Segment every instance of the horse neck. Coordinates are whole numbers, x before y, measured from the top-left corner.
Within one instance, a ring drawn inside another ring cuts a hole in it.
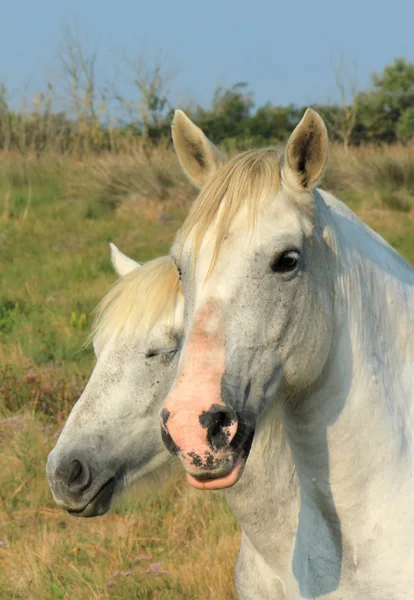
[[[329,358],[322,373],[313,386],[284,407],[283,420],[299,476],[302,492],[316,499],[325,496],[330,502],[333,498],[355,511],[355,504],[384,488],[384,476],[395,478],[398,471],[403,479],[411,469],[414,452],[414,421],[412,364],[414,359],[413,319],[414,311],[414,270],[378,236],[361,223],[354,214],[331,196],[324,194],[323,198],[330,207],[328,218],[333,240],[332,265],[335,294],[333,341]]]
[[[225,490],[225,496],[237,520],[249,542],[275,572],[284,573],[297,524],[299,505],[299,487],[291,452],[283,431],[278,404],[274,403],[266,409],[257,427],[252,447],[241,480],[233,487]]]

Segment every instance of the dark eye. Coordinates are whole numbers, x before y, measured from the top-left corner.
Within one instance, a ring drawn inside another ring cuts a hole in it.
[[[160,350],[151,350],[146,352],[145,357],[149,359],[159,358],[164,361],[168,362],[170,360],[174,357],[177,351],[177,348],[174,348],[174,349],[170,351]]]
[[[271,265],[272,271],[280,273],[290,272],[296,269],[299,261],[299,252],[295,250],[291,250],[278,255]]]

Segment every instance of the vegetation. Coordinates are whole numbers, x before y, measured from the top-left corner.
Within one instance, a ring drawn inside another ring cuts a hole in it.
[[[150,67],[140,58],[126,61],[135,91],[135,98],[125,98],[112,83],[99,87],[95,75],[96,53],[87,51],[76,31],[66,26],[60,47],[60,77],[57,83],[48,82],[43,90],[31,101],[23,97],[19,111],[11,103],[6,85],[0,83],[0,151],[17,151],[23,154],[33,153],[37,156],[70,154],[82,157],[91,153],[122,153],[133,144],[147,150],[162,143],[170,144],[170,126],[173,110],[169,97],[168,83],[173,75],[166,70],[162,56]],[[380,73],[372,75],[370,89],[358,91],[355,76],[346,69],[343,63],[333,69],[339,102],[314,105],[326,120],[331,140],[342,144],[345,149],[367,143],[378,145],[399,143],[407,144],[414,138],[414,64],[398,57]],[[270,103],[256,107],[253,94],[246,83],[240,82],[227,89],[220,87],[215,90],[210,106],[206,108],[198,105],[182,106],[188,113],[216,143],[221,143],[229,151],[284,142],[307,108],[295,105],[281,106]]]

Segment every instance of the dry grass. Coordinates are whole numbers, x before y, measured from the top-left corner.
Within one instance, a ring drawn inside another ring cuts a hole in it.
[[[397,145],[391,146],[351,148],[346,154],[341,146],[333,146],[331,153],[328,169],[324,179],[324,185],[331,191],[342,194],[358,196],[361,202],[372,207],[389,209],[408,213],[414,209],[414,144],[407,146]]]
[[[33,154],[24,156],[15,152],[0,154],[0,222],[6,223],[17,219],[23,223],[29,218],[36,195],[40,190],[42,194],[56,194],[70,201],[74,199],[84,199],[88,205],[85,214],[85,218],[94,218],[104,210],[112,211],[126,205],[129,215],[133,212],[156,218],[174,212],[186,210],[196,193],[195,188],[188,183],[171,148],[163,147],[147,150],[138,145],[131,145],[128,150],[120,154],[103,153],[99,154],[91,154],[86,158],[80,159],[75,156],[43,156],[38,158]]]
[[[59,194],[69,198],[80,197],[95,200],[98,205],[112,210],[126,204],[130,211],[132,207],[148,215],[160,216],[174,210],[182,211],[187,209],[196,192],[184,177],[172,148],[167,145],[148,148],[137,142],[124,145],[121,152],[91,153],[81,159],[76,156],[43,155],[39,158],[33,153],[22,154],[14,152],[4,153],[0,158],[0,220],[6,221],[15,214],[22,205],[24,209],[20,216],[23,220],[28,217],[36,190],[40,187],[58,190]],[[346,154],[340,145],[332,145],[328,167],[323,183],[326,188],[341,196],[375,208],[385,208],[402,212],[411,212],[414,206],[414,144],[407,146],[397,145],[391,146],[351,148]],[[14,197],[16,189],[20,191],[18,208]],[[96,207],[90,211],[92,218],[97,211]]]
[[[184,178],[175,155],[171,147],[165,146],[150,150],[137,146],[131,146],[128,151],[118,155],[109,153],[94,157],[87,161],[83,169],[76,167],[78,175],[72,182],[75,187],[68,186],[71,192],[92,194],[111,204],[119,206],[123,202],[131,200],[141,207],[150,205],[169,210],[173,206],[180,209],[186,209],[195,193],[194,189]],[[377,147],[368,146],[359,148],[352,148],[346,153],[341,145],[332,145],[329,164],[324,180],[324,185],[331,191],[340,195],[345,191],[345,196],[357,198],[366,205],[369,204],[373,208],[384,208],[408,213],[414,209],[414,144],[407,146],[400,145]]]
[[[169,210],[173,207],[177,209],[184,209],[188,207],[189,200],[194,197],[194,189],[184,177],[174,153],[171,149],[162,146],[154,150],[146,151],[139,147],[131,147],[130,152],[119,155],[109,153],[94,157],[83,164],[78,177],[69,182],[69,193],[95,196],[111,206],[118,206],[123,202],[133,201],[141,210],[144,206],[151,206],[155,209]]]
[[[48,452],[55,442],[55,429],[28,413],[0,421],[0,598],[29,600],[111,598],[215,600],[219,598],[234,599],[233,574],[239,539],[237,528],[221,496],[214,494],[202,494],[190,489],[183,481],[180,473],[159,475],[158,481],[144,481],[106,517],[90,520],[76,519],[65,514],[54,506],[44,477],[44,464]]]

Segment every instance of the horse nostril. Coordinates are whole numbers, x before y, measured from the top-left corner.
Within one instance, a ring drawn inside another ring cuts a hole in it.
[[[72,462],[70,471],[68,477],[68,486],[70,487],[72,483],[76,481],[81,475],[83,470],[82,465],[78,460],[73,460]]]
[[[90,487],[91,483],[91,472],[86,462],[82,462],[77,459],[73,459],[69,464],[65,473],[62,473],[62,478],[65,482],[68,488],[73,492],[83,492]]]
[[[207,429],[207,438],[210,445],[216,452],[223,449],[229,445],[235,434],[235,432],[230,431],[231,426],[237,425],[237,417],[235,412],[229,407],[221,405],[213,405],[209,410],[204,412],[200,418],[200,423],[202,427]]]
[[[212,422],[209,428],[208,427],[209,435],[213,438],[219,435],[224,428],[230,426],[232,422],[230,417],[226,412],[221,412],[214,415]]]

